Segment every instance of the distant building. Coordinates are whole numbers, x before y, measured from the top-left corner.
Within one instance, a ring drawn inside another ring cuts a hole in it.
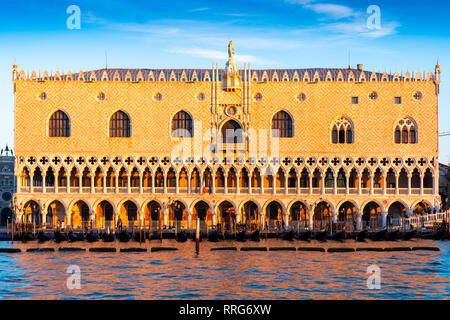
[[[442,208],[443,210],[447,210],[449,209],[449,205],[450,183],[450,165],[446,165],[441,163],[439,165],[439,193],[441,196]]]
[[[14,172],[14,168],[15,160],[13,152],[7,145],[6,148],[1,150],[0,157],[0,216],[1,218],[0,223],[2,226],[6,224],[8,218],[12,216],[12,207],[13,195],[16,191],[16,186]]]

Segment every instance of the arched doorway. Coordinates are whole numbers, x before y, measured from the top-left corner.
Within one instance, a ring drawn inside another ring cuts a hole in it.
[[[265,228],[271,231],[276,230],[281,230],[283,225],[283,209],[281,205],[277,202],[276,201],[272,201],[266,208],[266,223]]]
[[[309,225],[309,216],[306,205],[302,202],[301,201],[297,201],[291,206],[290,211],[291,220],[291,224],[294,229],[298,231],[305,230]]]
[[[402,223],[401,219],[402,220],[406,215],[406,208],[401,202],[397,201],[389,205],[387,220],[386,222],[387,226],[392,227],[399,227]]]
[[[332,209],[329,203],[325,201],[321,201],[315,206],[314,211],[313,222],[314,220],[313,229],[316,230],[329,230],[332,228],[330,228],[332,221],[333,217],[332,216]]]
[[[351,202],[347,201],[343,203],[339,207],[338,211],[337,228],[339,228],[339,230],[345,230],[346,232],[355,231],[357,230],[357,221],[358,217],[357,210],[356,206]]]
[[[382,223],[381,208],[376,202],[372,201],[365,205],[363,209],[362,222],[363,223],[362,228],[364,229],[368,229],[372,231],[376,231],[382,227]]]
[[[221,220],[219,224],[219,229],[225,232],[232,233],[235,229],[236,231],[236,214],[234,206],[230,202],[226,201],[223,201],[219,206],[219,216]]]
[[[56,200],[54,200],[48,205],[47,214],[46,220],[47,226],[61,228],[62,226],[67,224],[66,217],[66,211],[64,206],[60,201]]]
[[[33,200],[29,200],[24,206],[24,208],[22,218],[22,222],[24,223],[31,224],[35,224],[36,226],[40,226],[42,222],[41,208],[39,204],[35,201]]]
[[[100,228],[111,229],[114,227],[114,212],[112,204],[105,200],[104,200],[99,203],[99,204],[96,209],[96,226]]]
[[[146,213],[144,219],[144,225],[148,224],[150,231],[154,231],[162,229],[162,224],[163,222],[161,206],[157,201],[150,201],[146,206]]]
[[[87,229],[89,225],[90,211],[89,207],[84,201],[80,200],[79,200],[72,206],[71,219],[71,225],[73,229],[81,229],[79,228]]]
[[[421,216],[431,214],[432,210],[430,206],[427,202],[423,201],[421,201],[414,206],[413,211],[413,215],[416,216]]]
[[[169,217],[170,217],[169,221],[169,225],[175,227],[177,232],[181,230],[184,226],[185,229],[187,227],[186,222],[187,219],[186,214],[186,208],[184,204],[180,201],[174,201],[170,206]]]
[[[200,230],[205,233],[207,232],[207,224],[210,223],[211,219],[210,207],[207,203],[203,201],[200,201],[195,204],[193,212],[192,228],[195,229],[197,216],[199,218],[200,222]]]
[[[138,209],[136,205],[133,201],[127,200],[122,206],[120,209],[120,214],[119,216],[121,220],[123,226],[126,226],[131,227],[139,225]]]
[[[244,204],[242,211],[243,209],[243,221],[246,225],[246,229],[252,231],[258,229],[260,226],[260,215],[258,206],[253,201],[249,201]]]

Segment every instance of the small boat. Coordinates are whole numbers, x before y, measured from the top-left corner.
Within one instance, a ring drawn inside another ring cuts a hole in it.
[[[337,232],[330,235],[330,239],[335,241],[339,241],[341,242],[346,239],[345,238],[346,235],[344,231],[339,231],[341,232]]]
[[[188,236],[185,231],[181,231],[176,234],[176,240],[177,242],[181,242],[182,243],[187,241],[188,237]]]
[[[84,240],[86,238],[81,234],[76,234],[71,231],[68,234],[69,242],[76,242]]]
[[[397,231],[388,232],[387,235],[387,240],[390,241],[396,241],[401,238],[401,234],[400,231],[396,230]]]
[[[64,233],[59,232],[61,231],[56,231],[54,234],[54,239],[56,243],[61,243],[59,242],[67,241],[68,239],[67,235]]]
[[[128,232],[124,231],[121,231],[118,235],[117,233],[117,238],[118,238],[120,242],[127,242],[131,240],[131,236]]]
[[[11,236],[6,234],[0,234],[0,241],[7,241],[11,240]]]
[[[260,234],[259,230],[257,230],[253,232],[249,235],[249,239],[250,241],[259,242],[260,240]]]
[[[43,243],[48,241],[52,239],[52,235],[44,233],[45,232],[40,231],[37,236],[38,241],[39,243]]]
[[[102,238],[103,242],[114,242],[115,240],[115,236],[113,234],[109,233],[103,233]]]
[[[432,231],[424,231],[426,232],[422,232],[420,236],[421,239],[430,240],[434,240],[436,236],[437,238],[437,233],[436,233]]]
[[[384,230],[374,233],[371,238],[372,241],[383,241],[387,240],[388,232],[385,228]]]
[[[95,233],[91,231],[92,232],[89,232],[86,236],[86,240],[91,243],[94,242],[98,241],[99,240],[99,236],[98,233]]]
[[[320,232],[316,232],[314,235],[314,240],[316,240],[322,242],[326,242],[327,237],[327,233],[326,231],[322,231]]]
[[[245,231],[241,231],[236,234],[236,241],[241,242],[245,242],[247,237],[246,233]]]
[[[22,242],[26,243],[26,242],[35,240],[36,238],[35,236],[30,233],[26,233],[22,234],[21,238]]]
[[[297,239],[303,241],[310,241],[312,237],[312,232],[310,231],[304,231],[306,232],[302,232],[298,234]]]
[[[220,238],[220,237],[219,233],[215,230],[214,230],[210,232],[207,237],[208,237],[208,241],[213,242],[218,242]]]
[[[293,230],[288,231],[284,232],[281,234],[281,238],[284,240],[289,241],[293,241],[295,236],[295,234]]]
[[[138,242],[145,242],[145,235],[142,231],[142,236],[140,232],[135,232],[132,236],[133,241]]]
[[[363,230],[359,232],[356,235],[356,241],[359,242],[366,242],[366,238],[368,237],[368,232],[367,230]]]
[[[411,230],[413,231],[404,232],[402,233],[401,238],[404,241],[408,241],[415,237],[417,237],[417,235],[416,230]]]

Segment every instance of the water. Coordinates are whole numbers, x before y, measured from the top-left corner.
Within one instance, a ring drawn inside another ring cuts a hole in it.
[[[141,245],[137,243],[67,243],[59,245],[52,243],[42,244],[0,243],[0,247],[20,247],[24,252],[28,248],[69,246],[86,248],[103,246],[126,247],[147,247],[149,252],[144,253],[126,253],[64,252],[36,253],[26,252],[11,254],[0,253],[0,299],[212,299],[448,299],[450,295],[450,243],[425,240],[393,243],[381,243],[369,242],[365,244],[347,241],[343,244],[330,241],[324,244],[273,240],[264,240],[258,243],[240,243],[228,241],[216,243],[202,242],[199,255],[195,255],[195,243],[189,240],[185,243],[178,243],[172,240],[146,242]],[[319,252],[279,251],[258,252],[232,251],[210,251],[210,248],[221,246],[258,246],[275,247],[280,246],[371,247],[404,246],[438,246],[442,251],[325,253]],[[381,290],[371,290],[367,288],[367,267],[373,263],[381,268]],[[69,290],[66,284],[69,276],[66,272],[69,265],[78,265],[81,270],[81,289]],[[153,246],[167,246],[178,247],[179,251],[163,252],[150,252]]]

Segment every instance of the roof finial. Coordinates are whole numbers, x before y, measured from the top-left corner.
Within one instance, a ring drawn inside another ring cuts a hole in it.
[[[228,46],[228,50],[229,60],[233,60],[234,58],[234,47],[232,41],[230,41]]]

